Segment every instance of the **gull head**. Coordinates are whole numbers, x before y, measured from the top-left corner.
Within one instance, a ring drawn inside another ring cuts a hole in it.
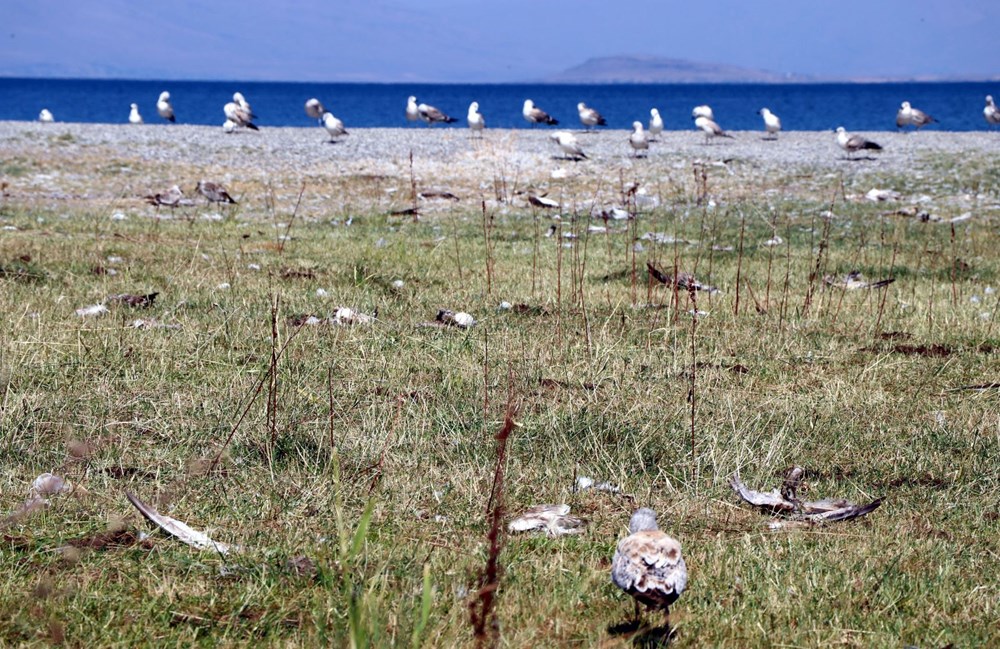
[[[233,95],[233,101],[237,103],[241,103],[245,102],[245,99],[241,92],[235,92]]]
[[[170,93],[167,91],[163,91],[160,95],[158,101],[162,102],[167,101],[169,101],[170,97]]]
[[[654,108],[650,109],[650,115],[653,117],[658,117],[660,116],[659,112],[657,108]]]
[[[758,113],[759,114],[763,116],[770,114],[770,110],[768,108],[764,107],[759,110]]]
[[[584,102],[579,102],[577,105],[578,111],[584,111],[586,108],[586,106]]]
[[[904,110],[908,110],[911,108],[911,104],[907,101],[905,101],[901,103],[901,108]]]
[[[478,112],[479,110],[479,103],[476,101],[472,101],[469,107],[469,111],[472,112]]]
[[[655,511],[645,507],[637,510],[632,516],[629,523],[629,531],[631,535],[641,531],[649,531],[658,529]]]
[[[526,111],[530,110],[534,108],[534,104],[532,100],[527,98],[524,102],[523,109]]]
[[[410,103],[414,103],[414,105],[417,101],[417,100],[416,96],[409,96],[407,102]]]
[[[642,122],[638,121],[634,121],[632,126],[633,126],[634,131],[638,132],[642,132],[643,128]]]
[[[993,104],[994,102],[992,95],[987,95],[985,99],[986,103],[989,104]]]
[[[839,126],[835,129],[836,134],[837,133],[845,133],[846,131],[845,127]]]
[[[131,102],[130,107],[132,110],[136,110],[138,107],[136,103],[132,103]]]

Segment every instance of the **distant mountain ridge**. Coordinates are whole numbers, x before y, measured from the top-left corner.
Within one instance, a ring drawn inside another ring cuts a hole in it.
[[[873,76],[853,77],[835,77],[788,73],[781,73],[729,64],[721,64],[643,55],[621,55],[592,58],[578,65],[537,80],[543,83],[563,84],[698,83],[797,83],[842,82],[877,83],[909,81],[925,82],[948,81],[987,81],[999,79],[1000,75],[985,78],[971,75],[920,75],[908,77]]]
[[[764,70],[743,67],[735,65],[700,62],[682,59],[635,55],[614,56],[591,58],[581,64],[543,78],[545,83],[593,83],[597,84],[620,83],[777,83],[806,80],[804,76],[782,74]]]

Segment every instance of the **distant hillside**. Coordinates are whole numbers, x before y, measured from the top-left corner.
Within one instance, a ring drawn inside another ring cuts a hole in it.
[[[548,83],[772,83],[812,80],[802,75],[790,75],[732,65],[697,62],[688,60],[634,55],[593,58],[575,67],[544,77],[541,81]]]

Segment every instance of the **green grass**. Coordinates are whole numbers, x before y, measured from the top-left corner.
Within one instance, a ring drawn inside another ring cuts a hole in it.
[[[507,457],[507,507],[512,513],[537,503],[568,502],[590,525],[576,538],[510,537],[502,551],[498,614],[502,646],[631,646],[632,639],[607,632],[631,616],[632,605],[608,580],[610,558],[635,505],[651,505],[683,545],[692,580],[671,614],[676,646],[988,646],[997,644],[1000,588],[1000,390],[952,391],[964,385],[999,381],[996,284],[1000,265],[995,171],[950,158],[958,175],[921,192],[990,191],[970,219],[954,228],[879,215],[889,207],[841,200],[836,179],[790,175],[767,194],[713,175],[714,210],[695,205],[685,170],[663,180],[665,207],[643,213],[634,231],[586,237],[584,222],[562,225],[582,235],[569,249],[544,236],[549,217],[520,207],[492,215],[490,283],[481,212],[465,203],[417,222],[330,202],[328,217],[296,221],[281,251],[271,221],[237,212],[220,222],[110,218],[104,207],[7,202],[0,207],[3,224],[18,227],[0,237],[0,404],[0,506],[14,512],[38,473],[64,474],[77,488],[38,514],[5,524],[0,552],[0,643],[9,645],[134,646],[150,645],[385,646],[469,646],[469,595],[484,564],[495,442],[509,393],[521,407]],[[810,496],[886,501],[867,519],[805,531],[767,532],[765,516],[740,505],[726,481],[738,469],[749,486],[772,488],[793,462],[806,467]],[[111,530],[149,530],[123,496],[125,489],[241,551],[226,558],[190,548],[158,531],[142,544],[64,551],[69,542]],[[645,260],[671,270],[675,261],[724,292],[698,296],[697,308],[710,312],[692,327],[688,296],[646,284]],[[116,292],[161,292],[153,308],[81,320],[73,311]],[[292,327],[287,321],[300,314],[330,315],[339,304],[379,316],[370,328]],[[873,279],[897,277],[887,292],[825,289],[821,277],[856,269]],[[469,311],[481,322],[469,331],[420,327],[442,308]],[[631,235],[663,231],[700,245],[644,245],[632,274]],[[571,490],[575,474],[618,483],[634,498]],[[737,247],[744,218],[739,315],[735,311],[738,253],[711,251],[713,242]],[[861,195],[872,186],[908,187],[907,178],[887,176],[846,187]],[[821,212],[833,208],[818,277],[810,285],[825,227]],[[273,407],[267,406],[272,350],[287,344],[276,365]],[[697,362],[693,450],[689,395],[691,362]],[[500,301],[544,307],[540,312],[497,311]],[[301,576],[285,565],[303,555],[316,566]],[[134,161],[114,159],[93,172],[112,175]],[[180,328],[134,329],[140,316]],[[789,243],[773,248],[758,245],[776,232]],[[935,344],[945,350],[932,356],[913,352]],[[294,195],[277,207],[290,213]]]

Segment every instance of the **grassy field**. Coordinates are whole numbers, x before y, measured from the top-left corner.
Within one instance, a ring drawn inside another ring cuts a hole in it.
[[[294,216],[298,180],[275,179],[287,189],[264,201],[265,187],[244,185],[268,210],[186,208],[167,221],[142,216],[134,196],[112,201],[60,201],[12,195],[0,202],[0,311],[0,507],[14,513],[42,471],[64,475],[74,486],[41,511],[4,521],[0,554],[0,644],[94,646],[470,646],[474,641],[469,612],[488,556],[489,508],[500,428],[509,402],[518,408],[505,462],[504,499],[507,517],[537,503],[565,503],[589,522],[583,535],[554,539],[520,534],[503,538],[493,632],[501,646],[626,647],[644,637],[611,632],[632,616],[632,604],[608,580],[609,560],[635,506],[650,505],[685,549],[690,588],[670,611],[674,646],[974,647],[1000,645],[1000,327],[996,291],[1000,284],[1000,169],[988,160],[941,155],[918,160],[934,184],[899,175],[797,169],[763,183],[748,164],[734,174],[709,166],[703,187],[692,167],[607,173],[603,192],[622,199],[635,179],[660,201],[604,233],[588,233],[586,216],[568,211],[550,238],[551,213],[518,201],[485,213],[474,198],[427,210],[419,222],[365,205],[386,183],[378,177],[311,179],[305,191],[330,194],[327,213]],[[805,467],[809,496],[885,501],[867,518],[831,526],[770,532],[767,517],[739,502],[726,482],[737,469],[749,486],[771,489],[793,463]],[[195,549],[152,529],[127,502],[125,490],[240,550],[227,556]],[[952,225],[883,214],[909,204],[848,199],[873,187],[933,196],[940,217],[973,216]],[[694,273],[721,293],[678,294],[648,279],[645,262]],[[104,316],[80,317],[74,311],[117,293],[160,293],[150,309],[113,306]],[[338,305],[378,315],[371,326],[295,326],[303,316],[330,317]],[[885,289],[846,291],[825,286],[822,278],[854,271],[896,281]],[[470,312],[479,322],[469,330],[423,326],[443,308]],[[551,182],[550,194],[585,200],[595,191],[588,177]],[[619,484],[622,494],[572,490],[579,475]],[[36,164],[22,159],[4,168],[12,183]],[[675,242],[661,245],[640,237],[663,232]]]

